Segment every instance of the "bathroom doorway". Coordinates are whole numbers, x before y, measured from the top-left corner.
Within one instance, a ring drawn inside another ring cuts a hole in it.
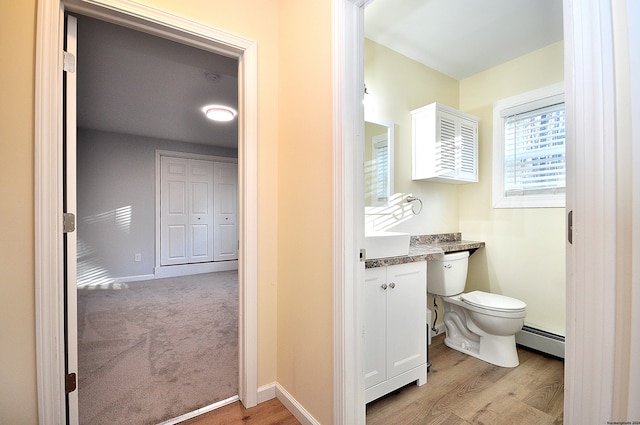
[[[387,230],[406,232],[413,235],[446,233],[460,230],[468,239],[486,241],[486,249],[479,250],[470,258],[471,281],[476,289],[500,293],[528,301],[532,319],[539,319],[553,331],[565,336],[565,208],[530,211],[494,210],[491,201],[491,177],[492,113],[493,95],[482,99],[474,76],[481,75],[489,79],[503,63],[513,61],[531,53],[526,52],[470,74],[461,75],[432,64],[420,63],[417,52],[392,44],[395,22],[402,22],[406,28],[412,18],[422,22],[424,31],[433,30],[438,34],[420,37],[421,44],[429,48],[428,40],[444,45],[453,38],[446,28],[437,29],[438,22],[447,28],[448,19],[460,19],[460,13],[447,12],[446,7],[453,7],[464,13],[476,6],[484,11],[473,15],[478,33],[491,25],[483,25],[479,17],[491,22],[507,12],[489,2],[462,6],[449,2],[431,2],[421,5],[393,2],[393,8],[383,12],[385,0],[377,0],[368,4],[364,12],[364,43],[365,111],[373,111],[377,118],[393,122],[396,127],[395,177],[396,199],[410,194],[421,199],[424,204],[423,213],[404,221],[399,221]],[[411,120],[409,111],[434,102],[439,102],[481,117],[480,182],[466,185],[451,185],[414,181],[412,177]],[[551,71],[538,73],[546,76],[534,84],[548,85],[564,79],[562,37],[540,47],[535,51],[553,58],[549,63]],[[544,252],[544,264],[552,266],[539,269],[512,267],[527,262],[530,255],[521,253],[524,249],[539,255]],[[495,91],[495,96],[505,96],[506,89],[519,90],[517,79],[509,77],[506,72],[501,77],[502,86]],[[553,2],[553,11],[560,12],[553,20],[562,36],[562,1]],[[522,242],[522,250],[513,250],[514,242],[511,238],[517,233]],[[424,11],[437,22],[426,26],[427,18],[416,18]],[[523,284],[522,270],[531,270],[526,275],[535,280]],[[368,12],[376,12],[377,4],[379,17],[369,22]],[[494,43],[490,56],[501,57]],[[506,223],[513,227],[509,231],[499,227]],[[528,290],[535,287],[544,298]],[[402,70],[404,78],[397,79],[398,70]],[[439,333],[444,331],[441,323],[437,323]],[[508,249],[513,258],[502,255]],[[439,57],[435,53],[423,56]],[[434,302],[429,296],[428,306]],[[540,281],[546,285],[542,291]]]

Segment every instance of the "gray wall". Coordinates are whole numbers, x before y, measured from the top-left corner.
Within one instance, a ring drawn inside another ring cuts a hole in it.
[[[114,279],[153,274],[155,255],[155,161],[156,149],[237,158],[237,150],[203,145],[185,143],[83,129],[78,129],[77,182],[78,217],[77,221],[78,251],[78,285],[89,283],[111,283]],[[134,262],[136,252],[141,254],[141,262]]]

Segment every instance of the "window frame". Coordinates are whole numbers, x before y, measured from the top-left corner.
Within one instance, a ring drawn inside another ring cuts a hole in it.
[[[493,208],[564,208],[566,201],[565,190],[552,194],[544,194],[524,193],[519,196],[505,196],[504,176],[505,172],[504,166],[505,154],[504,120],[503,111],[508,109],[525,108],[529,105],[532,110],[557,103],[560,96],[564,103],[564,81],[555,84],[497,101],[494,105],[493,112],[493,167],[492,200]]]

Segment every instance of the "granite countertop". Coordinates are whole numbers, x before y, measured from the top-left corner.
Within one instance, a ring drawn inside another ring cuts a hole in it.
[[[450,233],[446,234],[411,236],[408,255],[404,256],[365,260],[365,268],[373,268],[421,261],[432,260],[445,253],[468,250],[472,254],[476,250],[485,246],[485,242],[462,240],[461,233]]]

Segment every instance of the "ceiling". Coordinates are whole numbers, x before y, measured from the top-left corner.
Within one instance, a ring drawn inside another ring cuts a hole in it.
[[[225,104],[238,109],[238,64],[237,60],[87,17],[78,16],[78,127],[171,140],[237,148],[238,132],[237,119],[227,123],[218,123],[206,119],[200,108],[208,104]],[[562,39],[562,0],[376,0],[365,9],[365,36],[374,41],[454,78],[462,79]]]
[[[238,61],[233,59],[83,16],[78,16],[77,82],[78,127],[177,141],[212,145],[229,148],[237,148],[238,132],[237,118],[230,122],[214,122],[203,116],[202,107],[209,104],[223,104],[238,109]]]
[[[365,10],[365,37],[458,80],[463,79],[563,39],[562,18],[562,0],[375,0]]]

